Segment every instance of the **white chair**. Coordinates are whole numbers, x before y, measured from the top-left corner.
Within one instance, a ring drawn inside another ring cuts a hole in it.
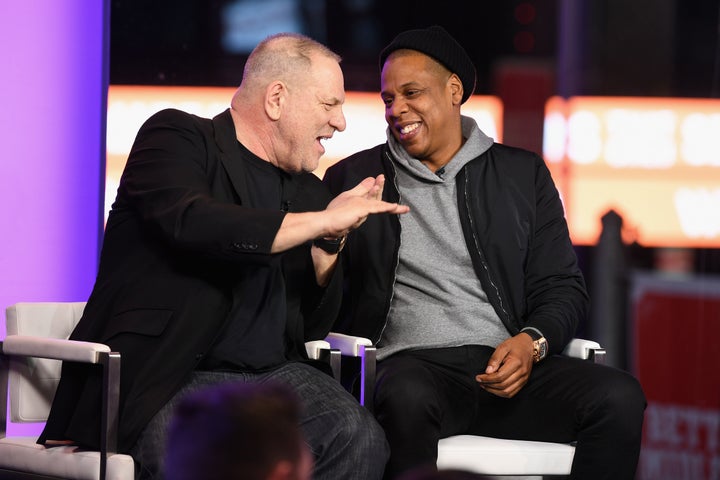
[[[120,356],[105,345],[96,343],[71,341],[67,339],[82,314],[84,302],[72,303],[19,303],[6,309],[6,336],[1,344],[0,363],[3,373],[0,379],[0,395],[10,401],[10,421],[17,423],[34,423],[46,421],[60,375],[61,361],[83,362],[102,365],[105,393],[102,404],[101,451],[88,451],[71,445],[47,448],[36,443],[36,437],[7,437],[4,430],[0,439],[0,479],[134,480],[134,463],[131,456],[116,453],[118,413]]]
[[[116,453],[119,400],[120,354],[112,351],[105,344],[67,340],[81,316],[85,302],[41,302],[37,303],[18,303],[6,309],[6,337],[0,344],[0,420],[4,420],[6,409],[5,398],[10,400],[10,421],[16,423],[38,423],[46,421],[60,376],[61,361],[83,362],[103,365],[104,372],[104,388],[101,451],[89,451],[73,446],[56,446],[48,448],[37,444],[35,436],[6,436],[5,421],[0,424],[0,479],[134,480],[134,461],[130,455]],[[339,379],[340,369],[340,352],[329,348],[328,342],[320,340],[306,343],[307,354],[312,358],[328,362],[335,377]]]
[[[437,465],[439,469],[459,469],[487,475],[514,478],[540,478],[544,475],[569,475],[575,450],[574,444],[569,444],[501,439],[471,435],[458,435],[439,440]],[[356,357],[360,358],[360,402],[371,410],[375,376],[375,360],[376,350],[370,339],[335,333],[331,333],[326,339],[333,349],[338,349],[343,356]],[[573,339],[562,353],[567,356],[585,359],[604,364],[605,352],[597,342],[581,339]]]

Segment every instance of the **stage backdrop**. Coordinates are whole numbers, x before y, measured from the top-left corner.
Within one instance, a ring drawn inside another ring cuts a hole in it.
[[[23,301],[78,301],[87,299],[95,278],[101,229],[105,147],[105,130],[108,60],[109,0],[34,0],[0,2],[0,57],[2,61],[0,85],[0,143],[3,152],[0,161],[0,304],[0,338],[4,337],[5,307]],[[8,433],[19,433],[11,428]]]

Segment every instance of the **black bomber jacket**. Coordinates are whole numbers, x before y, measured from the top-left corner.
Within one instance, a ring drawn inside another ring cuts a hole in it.
[[[589,301],[584,280],[569,235],[562,202],[543,159],[532,152],[495,143],[485,152],[465,165],[457,177],[457,201],[464,238],[474,269],[489,300],[511,335],[516,335],[523,327],[535,327],[547,338],[550,354],[560,353],[574,335],[580,321],[585,319]],[[385,327],[392,298],[400,241],[400,223],[397,215],[370,215],[364,224],[350,234],[342,254],[346,269],[346,288],[341,315],[333,329],[340,332],[366,337],[377,343]],[[381,145],[359,152],[330,167],[323,178],[334,195],[356,186],[362,179],[384,174],[386,178],[383,200],[403,203],[395,181],[395,168],[387,144]]]

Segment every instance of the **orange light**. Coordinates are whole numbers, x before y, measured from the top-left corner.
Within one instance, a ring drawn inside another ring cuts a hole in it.
[[[573,97],[567,100],[552,98],[546,106],[544,154],[562,193],[573,242],[580,244],[595,244],[600,235],[600,218],[612,208],[622,216],[631,238],[646,246],[720,247],[720,122],[720,100],[695,99],[606,97]]]
[[[105,212],[106,216],[115,197],[120,177],[133,142],[140,127],[151,115],[164,108],[175,108],[207,118],[211,118],[228,108],[235,89],[231,87],[181,87],[127,86],[111,85],[108,94],[107,145]],[[378,92],[347,92],[343,109],[347,123],[346,130],[336,134],[325,145],[326,151],[315,174],[322,178],[326,169],[335,162],[358,151],[383,143],[386,139],[385,131],[384,108]],[[463,114],[474,118],[483,131],[498,142],[502,141],[502,104],[498,97],[474,95],[463,105]]]

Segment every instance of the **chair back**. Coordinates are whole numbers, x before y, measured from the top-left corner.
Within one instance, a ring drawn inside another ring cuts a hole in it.
[[[53,398],[59,382],[62,362],[58,360],[34,358],[18,358],[12,357],[10,361],[8,379],[10,406],[10,420],[15,423],[46,422]],[[39,303],[18,303],[6,308],[6,334],[34,336],[63,339],[67,339],[80,319],[86,302],[41,302]]]

